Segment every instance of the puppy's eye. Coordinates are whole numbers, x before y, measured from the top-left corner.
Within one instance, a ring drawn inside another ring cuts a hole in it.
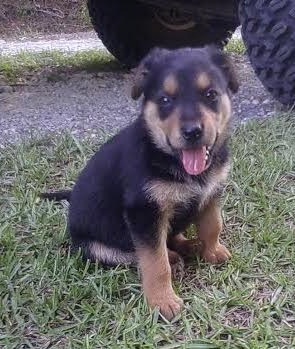
[[[208,100],[212,102],[216,102],[218,99],[219,94],[218,93],[217,91],[213,89],[210,89],[206,91],[205,95]]]
[[[161,96],[159,99],[159,101],[160,105],[165,106],[170,106],[173,100],[171,97],[167,96]]]

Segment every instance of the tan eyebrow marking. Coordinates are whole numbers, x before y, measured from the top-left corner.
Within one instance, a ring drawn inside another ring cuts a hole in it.
[[[200,73],[202,74],[196,76],[196,84],[199,90],[205,90],[210,87],[211,83],[211,81],[208,75],[209,74],[202,72],[204,73]]]
[[[177,80],[175,76],[171,74],[166,77],[163,84],[164,91],[169,95],[173,96],[174,95],[178,92],[179,86]]]

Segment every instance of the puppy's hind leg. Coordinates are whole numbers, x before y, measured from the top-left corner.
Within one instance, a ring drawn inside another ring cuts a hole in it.
[[[136,263],[136,257],[135,252],[129,252],[121,251],[120,249],[107,246],[97,241],[92,241],[88,242],[84,242],[79,245],[75,244],[76,248],[82,248],[83,257],[90,260],[92,263],[97,261],[101,263],[106,265],[115,266],[121,264],[127,265]]]
[[[167,245],[172,251],[176,252],[185,259],[193,257],[197,254],[198,248],[198,240],[196,239],[189,239],[185,237],[183,233],[179,233],[179,234],[169,237]]]

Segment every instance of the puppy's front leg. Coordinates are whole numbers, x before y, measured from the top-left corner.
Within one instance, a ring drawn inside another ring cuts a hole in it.
[[[141,273],[142,283],[145,296],[151,308],[159,307],[160,312],[166,319],[171,320],[182,310],[183,302],[175,293],[172,286],[171,273],[171,269],[168,256],[167,243],[167,233],[168,223],[160,219],[155,220],[154,212],[148,213],[146,209],[140,209],[129,211],[128,220],[135,246],[139,265]]]
[[[162,315],[169,320],[176,316],[181,310],[183,302],[175,293],[172,287],[171,278],[171,269],[168,258],[166,243],[161,242],[155,249],[150,246],[141,246],[137,248],[137,254],[142,277],[142,281],[144,293],[151,308],[154,308],[158,306]]]

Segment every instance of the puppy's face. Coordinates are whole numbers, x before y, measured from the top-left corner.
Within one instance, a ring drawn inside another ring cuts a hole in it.
[[[183,49],[172,51],[156,49],[145,59],[139,69],[139,75],[133,89],[133,97],[137,98],[142,93],[144,94],[143,115],[148,129],[156,146],[165,152],[179,158],[182,162],[184,168],[188,174],[199,175],[210,166],[213,154],[224,140],[231,114],[230,90],[236,93],[237,83],[232,68],[228,59],[223,53],[211,48],[202,49]]]

